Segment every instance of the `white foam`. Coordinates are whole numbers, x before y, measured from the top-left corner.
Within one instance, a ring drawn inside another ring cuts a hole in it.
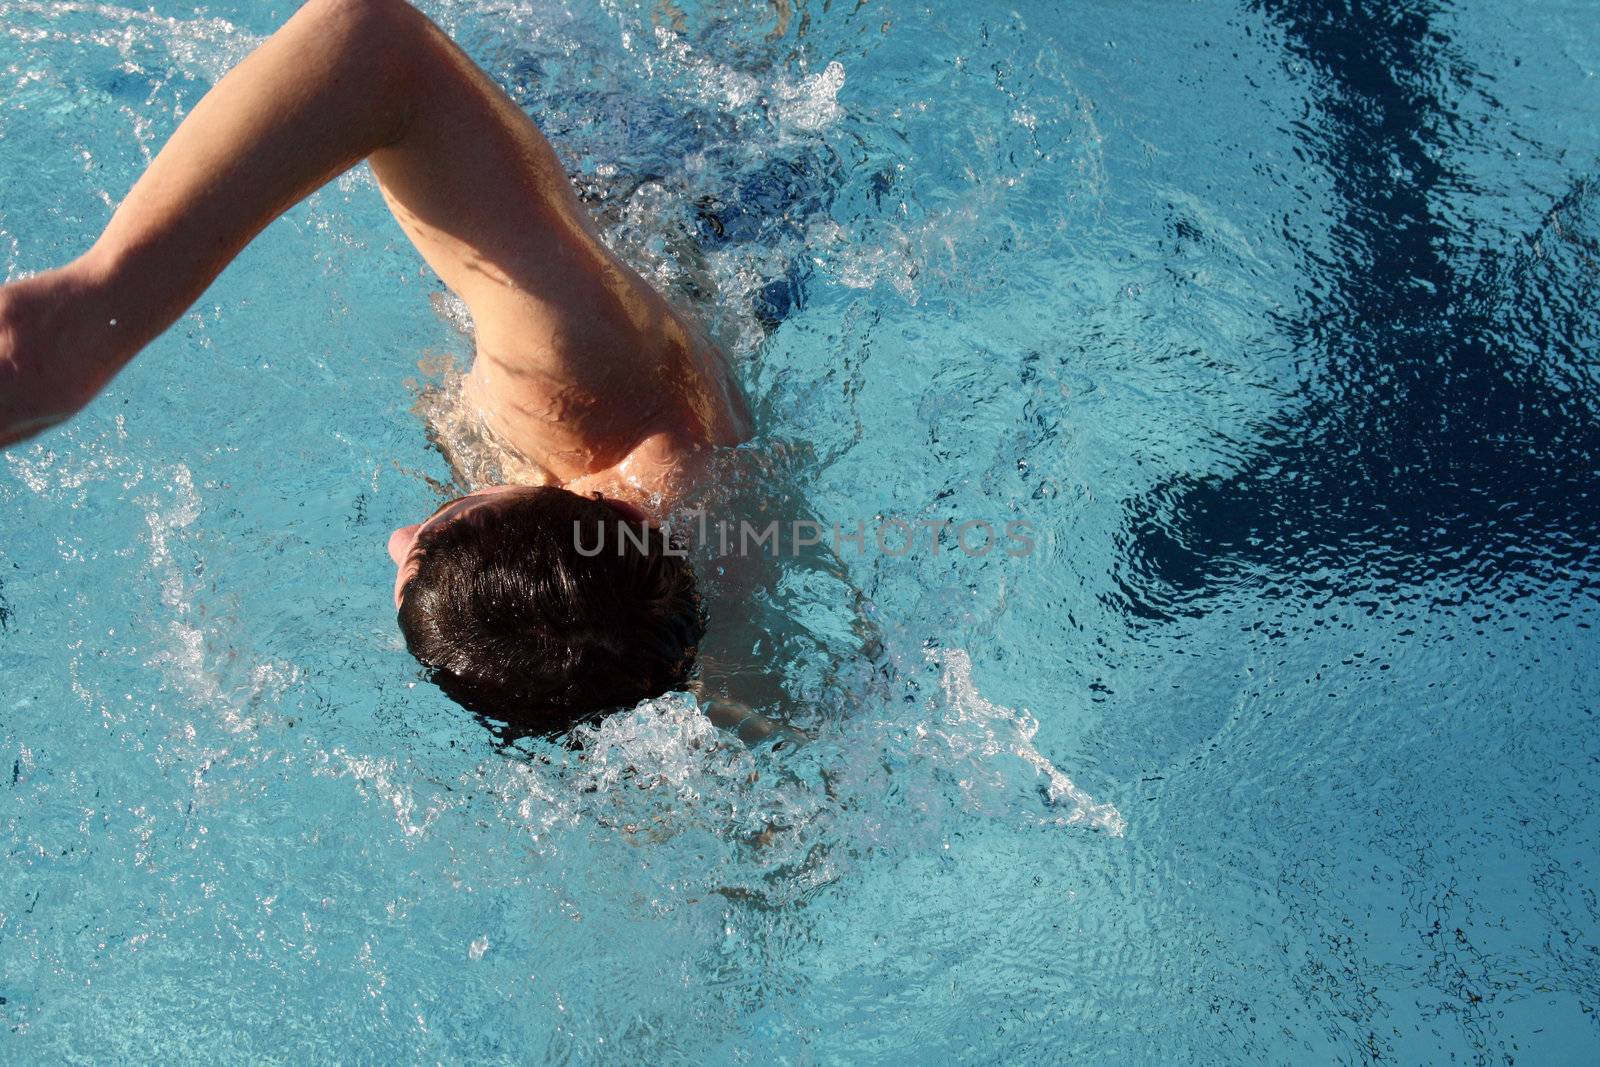
[[[845,81],[845,67],[836,60],[828,63],[823,71],[805,78],[798,83],[781,79],[776,85],[777,109],[782,125],[812,134],[823,130],[839,121],[846,114],[836,98]]]
[[[1049,760],[1032,743],[1040,725],[1034,716],[998,705],[983,698],[972,681],[970,656],[962,649],[949,649],[942,652],[941,684],[945,698],[945,736],[953,751],[987,761],[1007,753],[1019,757],[1044,779],[1044,793],[1049,803],[1063,812],[1055,821],[1065,825],[1086,826],[1121,837],[1127,824],[1114,805],[1098,803]]]
[[[158,45],[174,71],[190,78],[214,83],[259,45],[263,38],[244,31],[226,19],[205,16],[183,19],[158,15],[152,10],[139,10],[107,4],[21,0],[0,3],[0,31],[21,41],[49,37],[76,45],[91,44],[116,51],[125,70],[140,70],[145,48]],[[28,27],[20,16],[28,16],[27,22],[54,22],[68,15],[92,14],[99,24],[91,32],[45,31]]]

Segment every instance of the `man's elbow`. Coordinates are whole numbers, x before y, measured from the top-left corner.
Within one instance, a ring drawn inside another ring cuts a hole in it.
[[[392,139],[398,139],[408,124],[415,99],[427,89],[424,58],[436,51],[445,38],[422,13],[404,0],[311,0],[295,17],[315,20],[318,36],[338,58],[341,80],[347,80],[370,100],[375,101],[375,110],[403,117]]]

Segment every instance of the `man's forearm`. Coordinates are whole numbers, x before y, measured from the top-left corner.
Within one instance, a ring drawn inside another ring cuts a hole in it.
[[[672,314],[663,300],[601,245],[554,152],[532,121],[432,23],[403,0],[312,0],[202,99],[132,189],[95,245],[70,266],[0,291],[0,446],[77,410],[128,360],[181,316],[248,241],[287,208],[362,158],[367,158],[396,219],[431,266],[472,308],[479,342],[513,356],[569,325],[551,309],[584,308],[590,345],[598,351],[630,351]],[[66,375],[72,389],[52,387]]]
[[[146,345],[175,322],[254,236],[289,207],[361,159],[403,137],[421,87],[414,63],[426,49],[404,38],[432,29],[423,17],[399,0],[312,0],[200,100],[118,208],[91,250],[63,268],[0,289],[0,447],[26,438],[76,412]]]

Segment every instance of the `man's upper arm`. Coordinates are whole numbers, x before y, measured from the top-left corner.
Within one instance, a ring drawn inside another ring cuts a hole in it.
[[[563,302],[564,277],[576,271],[603,269],[609,257],[598,241],[556,155],[534,123],[443,32],[409,6],[397,3],[394,18],[408,21],[403,38],[418,44],[411,53],[414,107],[402,137],[370,154],[371,166],[398,221],[439,276],[468,303],[482,331],[485,317],[523,312]],[[386,47],[406,47],[392,38]]]

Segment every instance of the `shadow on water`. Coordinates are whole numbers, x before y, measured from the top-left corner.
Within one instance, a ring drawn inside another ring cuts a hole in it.
[[[1308,368],[1293,406],[1259,430],[1260,444],[1229,474],[1214,477],[1177,474],[1127,504],[1125,562],[1117,579],[1133,615],[1154,621],[1205,614],[1230,587],[1256,582],[1267,596],[1372,594],[1402,599],[1441,576],[1457,583],[1462,600],[1492,590],[1519,595],[1565,580],[1593,596],[1600,510],[1596,299],[1600,292],[1600,190],[1580,179],[1519,245],[1483,254],[1445,216],[1450,198],[1475,194],[1470,175],[1452,169],[1446,138],[1452,119],[1441,89],[1465,76],[1445,32],[1442,4],[1302,3],[1265,0],[1254,7],[1280,30],[1288,48],[1308,67],[1320,123],[1299,126],[1303,157],[1326,172],[1335,199],[1330,258],[1302,245],[1298,308],[1276,322]]]

